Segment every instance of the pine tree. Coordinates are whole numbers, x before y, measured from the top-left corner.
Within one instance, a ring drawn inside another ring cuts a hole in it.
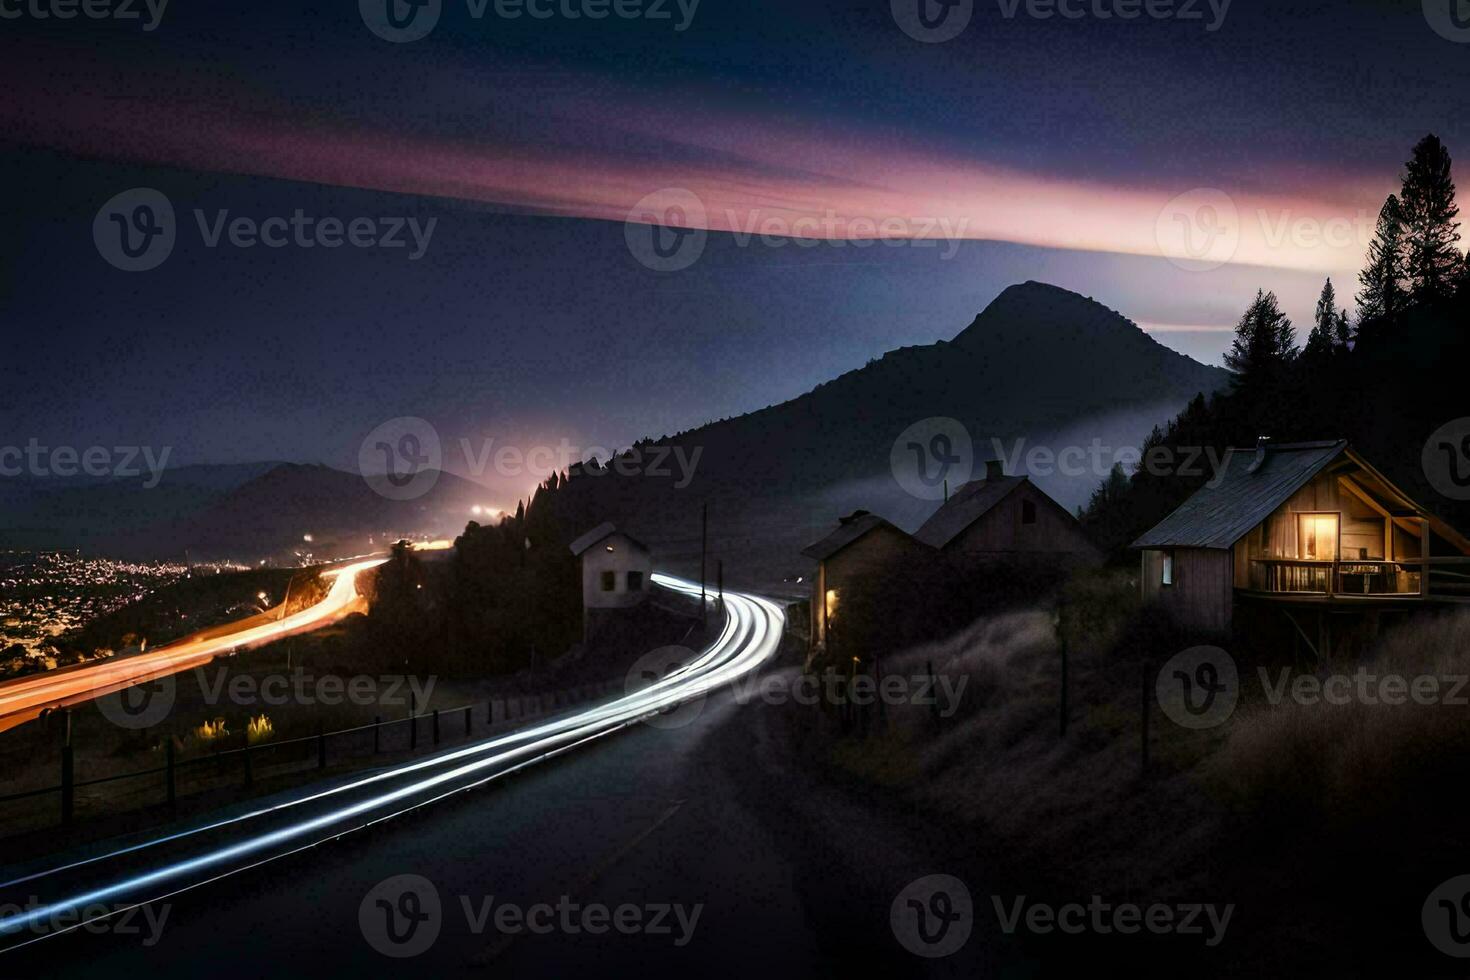
[[[1334,335],[1335,347],[1339,353],[1350,350],[1355,339],[1355,333],[1347,308],[1339,309],[1334,326]]]
[[[1293,362],[1297,354],[1294,330],[1291,322],[1281,311],[1275,293],[1261,290],[1236,327],[1236,336],[1225,356],[1225,365],[1236,373],[1235,384],[1237,388],[1252,388],[1273,385],[1279,378],[1283,369]]]
[[[1449,153],[1437,137],[1432,134],[1420,141],[1406,167],[1401,201],[1405,228],[1405,259],[1406,271],[1413,297],[1417,301],[1431,301],[1443,298],[1452,293],[1462,259],[1456,244],[1460,241],[1458,215]]]
[[[1329,277],[1325,284],[1314,312],[1314,325],[1310,333],[1302,355],[1305,360],[1320,361],[1332,355],[1337,346],[1337,314],[1335,290]]]
[[[1406,300],[1404,283],[1402,207],[1396,195],[1390,195],[1380,211],[1374,237],[1368,249],[1368,266],[1360,273],[1359,280],[1363,289],[1357,296],[1359,324],[1376,320],[1392,321],[1402,309]]]

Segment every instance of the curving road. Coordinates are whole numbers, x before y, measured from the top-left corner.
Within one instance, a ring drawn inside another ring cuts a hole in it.
[[[316,629],[343,618],[358,606],[357,576],[387,561],[379,557],[321,573],[323,578],[335,578],[332,587],[319,603],[277,621],[258,616],[235,625],[239,628],[217,636],[214,629],[145,653],[14,680],[0,684],[0,733],[34,719],[46,710],[80,703],[127,688],[138,683],[185,671],[208,663],[216,656]]]
[[[0,947],[13,949],[77,929],[250,868],[294,854],[496,780],[601,739],[655,715],[704,696],[765,664],[777,651],[784,629],[784,613],[775,604],[752,595],[726,594],[726,622],[720,636],[706,650],[643,689],[601,705],[525,729],[333,785],[303,788],[264,807],[69,862],[39,865],[5,875],[0,890]],[[655,585],[689,595],[699,595],[699,585],[656,574]]]

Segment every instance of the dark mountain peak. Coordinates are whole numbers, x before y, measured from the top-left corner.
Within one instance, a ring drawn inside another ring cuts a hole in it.
[[[1045,340],[1051,343],[1057,339],[1103,341],[1112,339],[1161,347],[1131,320],[1093,299],[1051,284],[1029,281],[1006,288],[953,342],[958,346],[971,349],[993,344],[999,339]]]

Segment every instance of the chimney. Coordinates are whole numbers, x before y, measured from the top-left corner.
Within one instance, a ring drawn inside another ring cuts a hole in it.
[[[991,460],[986,463],[986,481],[1002,479],[1005,475],[1003,461],[998,459]]]
[[[1250,474],[1254,474],[1260,470],[1266,462],[1271,440],[1270,436],[1259,436],[1254,459],[1247,472]]]

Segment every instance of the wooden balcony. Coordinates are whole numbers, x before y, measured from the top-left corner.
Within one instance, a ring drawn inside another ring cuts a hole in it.
[[[1366,559],[1317,560],[1264,558],[1250,560],[1250,587],[1245,592],[1266,598],[1356,601],[1393,600],[1430,601],[1470,601],[1470,558],[1401,559],[1390,561]]]

